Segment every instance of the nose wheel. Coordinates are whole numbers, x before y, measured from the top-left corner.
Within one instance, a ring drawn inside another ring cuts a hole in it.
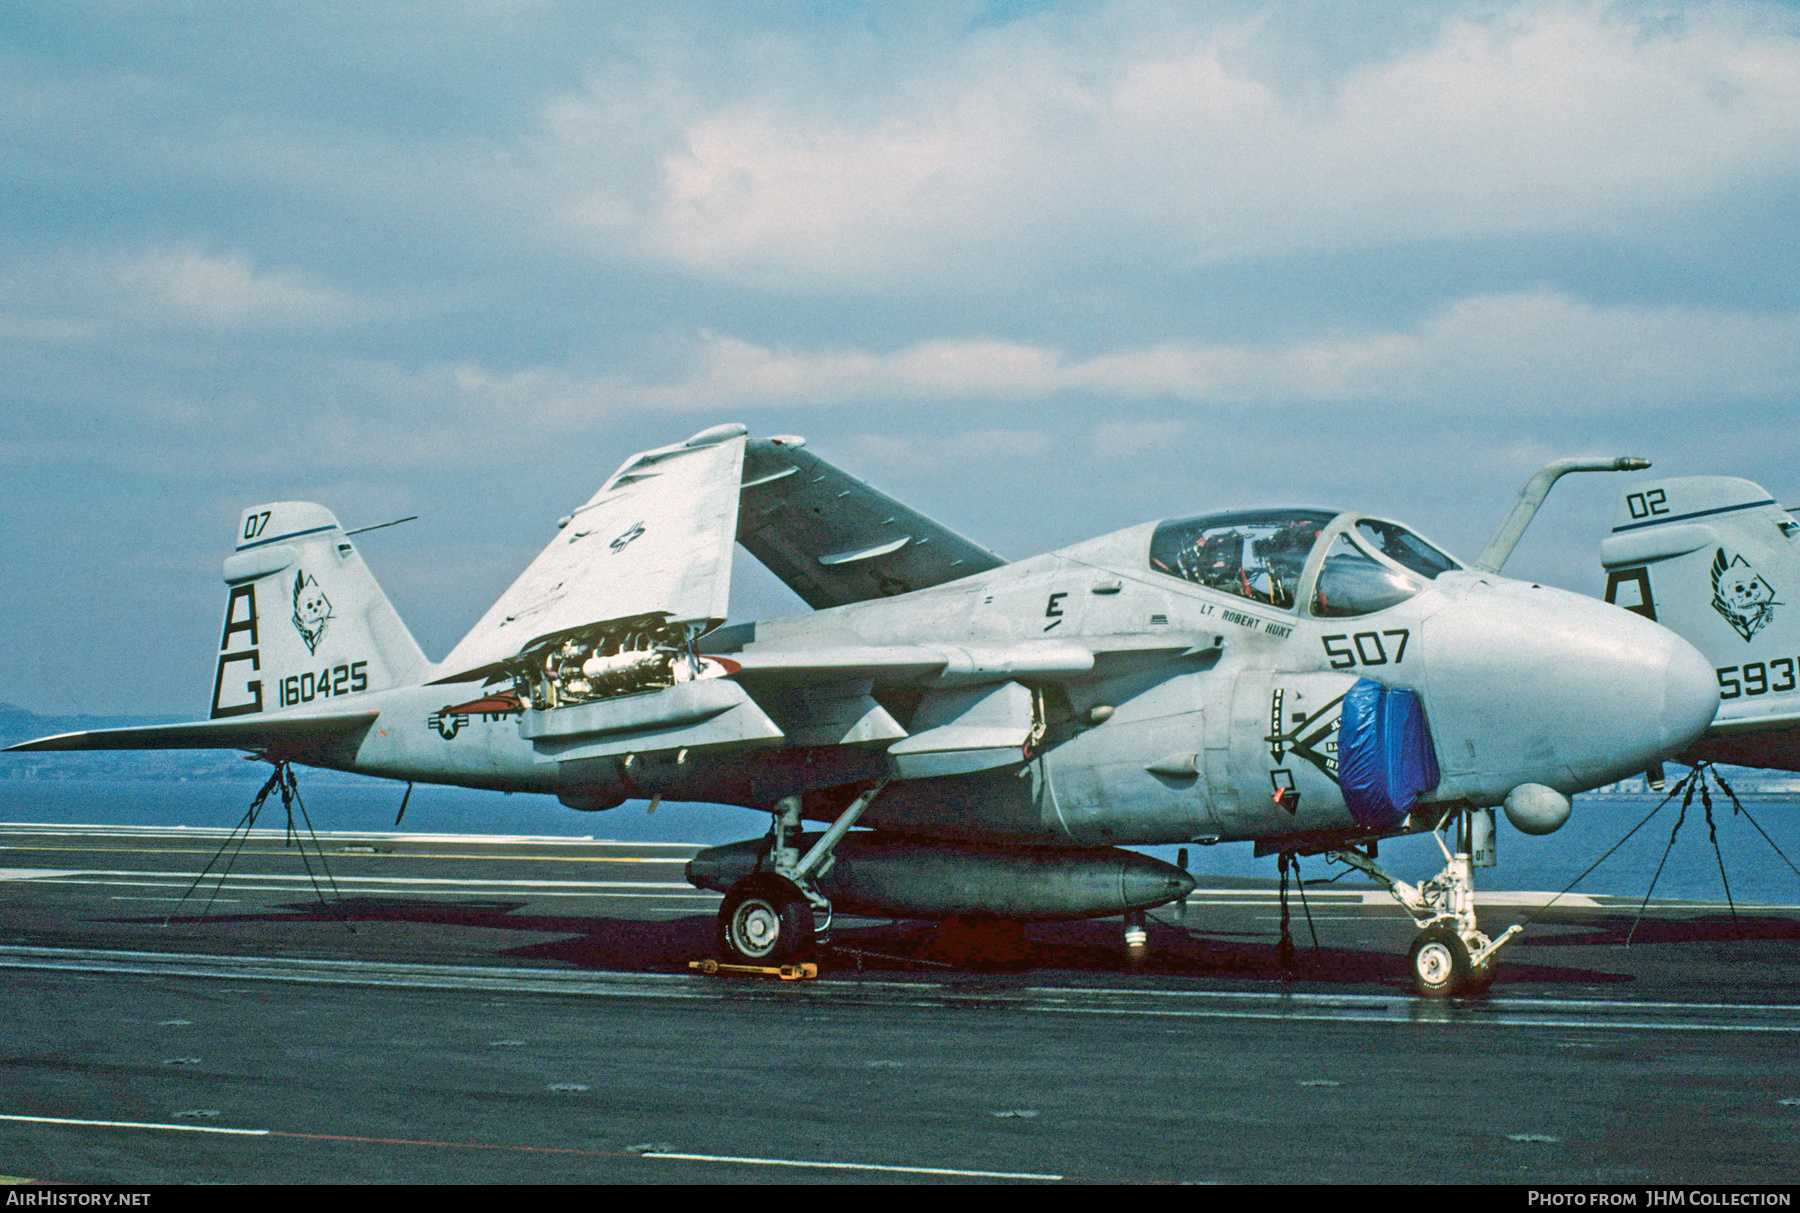
[[[1485,992],[1493,982],[1497,967],[1489,947],[1487,955],[1480,964],[1473,963],[1471,948],[1454,929],[1448,926],[1434,926],[1423,931],[1416,937],[1409,954],[1409,965],[1416,990],[1425,998],[1467,997]]]
[[[1474,885],[1468,835],[1467,811],[1447,813],[1437,828],[1440,832],[1453,816],[1458,818],[1458,849],[1453,854],[1438,837],[1447,865],[1439,875],[1416,887],[1394,878],[1361,853],[1347,849],[1332,853],[1332,858],[1358,868],[1383,883],[1422,928],[1409,950],[1409,968],[1416,990],[1422,997],[1434,999],[1475,996],[1486,991],[1496,978],[1496,951],[1522,928],[1514,924],[1496,940],[1479,931],[1474,910]]]
[[[1421,994],[1427,997],[1448,997],[1459,989],[1466,978],[1469,968],[1468,951],[1460,939],[1452,932],[1443,928],[1432,928],[1420,933],[1411,947],[1409,961],[1415,984]]]

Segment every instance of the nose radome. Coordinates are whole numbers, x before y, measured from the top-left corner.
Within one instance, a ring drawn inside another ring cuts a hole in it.
[[[1720,705],[1717,674],[1700,651],[1684,639],[1666,629],[1658,628],[1670,641],[1663,682],[1665,692],[1663,721],[1664,733],[1659,744],[1670,756],[1678,756],[1696,741],[1712,724]]]
[[[1675,634],[1633,613],[1569,592],[1505,582],[1466,595],[1429,619],[1425,627],[1432,725],[1449,790],[1487,801],[1524,782],[1541,783],[1567,793],[1583,791],[1641,771],[1659,761],[1679,755],[1709,727],[1718,705],[1715,675],[1699,652]]]

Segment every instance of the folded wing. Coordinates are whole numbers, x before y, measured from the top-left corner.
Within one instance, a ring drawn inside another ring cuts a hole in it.
[[[564,520],[561,531],[446,658],[437,681],[454,681],[498,673],[509,659],[574,633],[606,625],[656,633],[660,641],[684,642],[725,621],[729,591],[731,547],[738,514],[739,490],[746,441],[742,425],[728,425],[701,432],[686,442],[633,455],[590,500]]]
[[[923,589],[1005,565],[1005,560],[802,449],[799,439],[774,438],[749,441],[744,462],[742,502],[737,521],[737,540],[811,607],[824,608]]]

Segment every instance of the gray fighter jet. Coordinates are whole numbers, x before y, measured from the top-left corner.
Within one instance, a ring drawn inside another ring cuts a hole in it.
[[[797,437],[752,438],[729,424],[626,460],[445,660],[422,654],[333,515],[318,504],[278,502],[245,511],[223,573],[229,589],[206,722],[46,737],[15,750],[234,747],[265,758],[406,780],[553,794],[572,810],[605,810],[632,798],[728,803],[770,812],[769,836],[700,853],[687,870],[694,884],[723,891],[718,940],[727,959],[770,966],[807,952],[834,911],[914,918],[1071,919],[1118,915],[1141,932],[1144,911],[1185,896],[1191,877],[1126,845],[1252,843],[1261,854],[1331,855],[1382,880],[1419,923],[1412,971],[1426,996],[1479,990],[1492,980],[1495,949],[1474,916],[1473,868],[1492,837],[1495,805],[1533,833],[1560,825],[1572,796],[1685,751],[1711,724],[1719,699],[1713,668],[1690,644],[1637,613],[1464,565],[1404,525],[1358,513],[1300,508],[1244,509],[1155,521],[1012,564],[816,458]],[[814,609],[799,616],[725,627],[734,538]],[[1392,878],[1373,861],[1379,839],[1436,832],[1446,868],[1418,887]]]

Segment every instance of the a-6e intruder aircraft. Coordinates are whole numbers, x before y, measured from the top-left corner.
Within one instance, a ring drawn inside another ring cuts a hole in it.
[[[1122,846],[1252,841],[1261,853],[1330,854],[1384,881],[1422,928],[1411,951],[1416,984],[1427,996],[1472,991],[1491,981],[1496,946],[1476,925],[1472,865],[1499,807],[1533,833],[1560,825],[1570,797],[1684,751],[1710,724],[1719,700],[1713,669],[1688,643],[1639,615],[1588,598],[1466,567],[1401,524],[1356,513],[1294,508],[1241,510],[1152,522],[1011,564],[811,455],[797,438],[752,439],[736,424],[628,458],[441,663],[425,658],[330,511],[288,501],[245,510],[223,574],[229,587],[207,721],[46,737],[14,749],[232,747],[264,757],[403,780],[555,794],[571,809],[602,810],[639,797],[742,805],[772,813],[770,836],[700,852],[687,869],[693,884],[723,891],[718,940],[728,959],[771,965],[807,951],[834,908],[878,917],[1069,919],[1125,914],[1128,926],[1194,887],[1186,872]],[[803,615],[723,628],[734,537],[814,609]],[[1378,839],[1435,830],[1447,865],[1418,887],[1392,878],[1373,862]]]
[[[1759,484],[1726,476],[1690,476],[1627,485],[1619,492],[1611,533],[1601,545],[1607,600],[1659,622],[1695,644],[1712,665],[1722,704],[1714,724],[1682,759],[1800,771],[1800,523]]]

